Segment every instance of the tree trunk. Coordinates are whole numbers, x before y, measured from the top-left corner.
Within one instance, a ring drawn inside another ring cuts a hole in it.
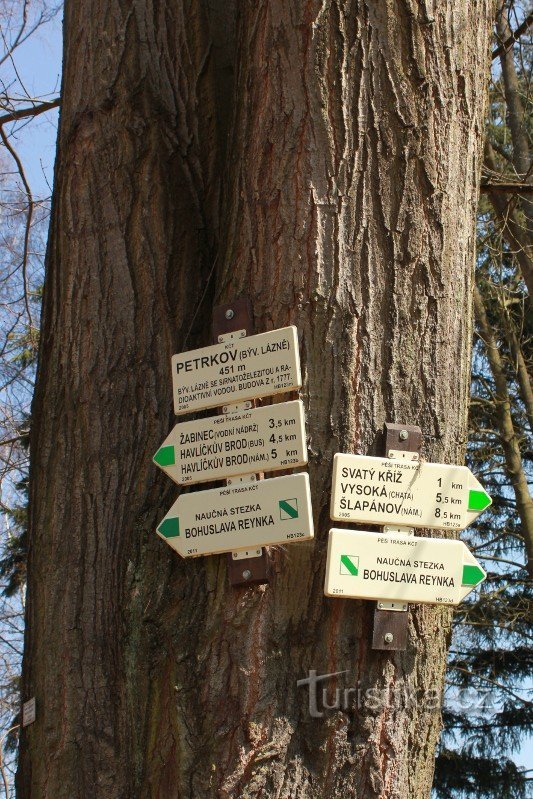
[[[507,316],[505,320],[506,327],[505,334],[509,345],[512,358],[512,364],[516,374],[520,397],[524,405],[530,431],[533,433],[533,388],[527,364],[519,341],[511,319]]]
[[[533,193],[521,193],[519,199],[515,196],[507,199],[496,190],[491,190],[489,196],[492,204],[502,223],[504,236],[517,257],[530,297],[533,296]],[[508,124],[511,135],[512,149],[512,163],[519,181],[531,183],[530,169],[531,163],[527,127],[527,120],[521,96],[523,92],[516,72],[514,47],[506,47],[500,55],[501,77],[505,98]],[[499,41],[503,43],[509,40],[512,35],[507,2],[501,3],[496,16],[496,29]],[[485,154],[487,166],[493,171],[497,171],[492,146],[487,142]],[[517,218],[517,201],[523,213],[523,218]]]
[[[33,412],[28,606],[22,695],[37,697],[37,721],[23,732],[17,781],[19,799],[176,799],[184,797],[337,797],[422,799],[429,796],[440,718],[430,691],[442,691],[450,613],[446,608],[411,607],[409,648],[400,654],[373,652],[370,645],[372,604],[323,597],[332,455],[337,451],[378,453],[380,428],[386,420],[419,424],[428,436],[427,459],[459,463],[463,456],[469,381],[474,228],[488,69],[492,3],[440,2],[433,17],[413,3],[297,2],[242,3],[234,28],[229,4],[213,0],[161,6],[146,0],[127,6],[95,0],[66,5],[64,87],[37,390]],[[317,541],[274,550],[271,584],[239,591],[227,584],[224,556],[183,562],[155,536],[154,528],[177,494],[150,461],[171,426],[170,354],[209,342],[211,304],[245,294],[252,298],[258,331],[294,322],[300,331]],[[377,691],[417,690],[420,700],[324,711],[322,719],[309,716],[307,688],[295,685],[312,669],[320,673],[347,671],[337,685]]]
[[[508,244],[510,251],[517,260],[529,297],[533,297],[533,270],[532,251],[529,233],[517,214],[516,203],[516,197],[507,198],[497,190],[492,189],[487,192],[497,219],[500,223],[502,236]],[[485,163],[491,172],[497,172],[497,165],[492,145],[487,138],[485,145]]]
[[[527,476],[524,469],[520,447],[511,412],[511,400],[509,395],[507,378],[496,338],[487,316],[482,296],[476,285],[474,291],[474,310],[480,336],[485,346],[487,357],[495,387],[494,399],[499,437],[505,459],[506,471],[511,482],[516,502],[516,509],[521,525],[521,530],[527,557],[527,567],[529,574],[533,578],[533,500],[530,493]]]

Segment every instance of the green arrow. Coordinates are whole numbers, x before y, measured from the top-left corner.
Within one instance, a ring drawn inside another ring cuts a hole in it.
[[[491,505],[491,499],[485,491],[481,490],[469,490],[468,511],[482,511]]]
[[[160,534],[166,538],[171,538],[180,536],[180,532],[179,517],[174,518],[170,518],[164,519],[157,529]]]
[[[175,452],[173,446],[169,445],[170,446],[164,446],[159,449],[154,456],[153,461],[158,465],[162,467],[170,466],[175,464]]]
[[[479,566],[475,565],[464,565],[463,568],[462,581],[462,585],[469,586],[476,586],[485,579],[485,574]]]

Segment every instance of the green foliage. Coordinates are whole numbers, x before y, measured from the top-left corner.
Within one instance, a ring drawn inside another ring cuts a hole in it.
[[[0,560],[0,577],[5,581],[2,592],[4,596],[11,597],[24,587],[26,580],[27,540],[27,507],[19,506],[9,512],[15,524],[15,531],[10,537],[6,544]]]
[[[10,522],[10,532],[4,545],[0,560],[0,577],[3,581],[3,586],[2,594],[7,597],[12,597],[25,586],[26,581],[28,506],[28,476],[27,471],[15,486],[19,500],[15,507],[3,509]],[[19,429],[20,435],[18,446],[23,450],[27,452],[29,448],[29,422],[27,418]]]
[[[477,757],[465,752],[459,755],[454,750],[442,749],[436,763],[435,781],[438,786],[437,795],[443,799],[469,799],[474,796],[486,799],[526,799],[526,787],[523,776],[511,760],[503,758],[496,761],[489,758]]]

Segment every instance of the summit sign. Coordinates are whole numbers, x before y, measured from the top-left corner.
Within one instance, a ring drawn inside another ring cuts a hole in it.
[[[301,376],[298,347],[297,329],[294,325],[251,336],[237,337],[206,348],[180,353],[172,357],[172,369],[174,408],[176,415],[292,391],[301,387]]]

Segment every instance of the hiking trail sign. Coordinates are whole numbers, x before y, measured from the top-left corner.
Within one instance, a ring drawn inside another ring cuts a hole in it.
[[[174,408],[177,415],[290,391],[301,387],[301,375],[298,346],[297,330],[294,325],[251,336],[235,337],[217,344],[197,350],[183,352],[172,357],[172,369]]]
[[[308,474],[303,473],[180,495],[157,529],[158,534],[183,557],[194,557],[244,549],[252,549],[266,545],[309,540],[314,537],[309,480]]]
[[[472,523],[483,510],[490,506],[491,499],[467,467],[418,461],[345,454],[336,454],[334,458],[331,505],[331,519],[338,521],[348,521],[363,524],[381,525],[388,524],[439,529],[462,530]]]
[[[457,605],[486,577],[486,573],[462,541],[419,537],[413,535],[388,533],[383,534],[334,528],[330,530],[328,546],[325,588],[325,595],[380,600],[394,600],[400,603],[423,603]]]
[[[307,463],[307,453],[304,409],[301,399],[177,424],[152,459],[169,477],[179,484],[189,484],[216,480],[248,473],[293,468]]]
[[[247,337],[251,324],[251,309],[241,300],[215,309],[214,335],[219,341],[212,346],[172,356],[174,409],[177,415],[222,406],[223,414],[177,424],[153,457],[154,462],[179,485],[227,479],[226,487],[181,494],[158,527],[157,533],[184,558],[230,552],[238,560],[243,552],[249,562],[264,557],[262,546],[312,539],[314,535],[308,474],[299,474],[261,480],[259,473],[293,468],[308,463],[303,403],[299,400],[253,408],[254,399],[292,391],[302,386],[297,330],[294,325]],[[256,569],[246,563],[242,568],[242,577],[230,578],[233,585],[245,584],[250,579],[264,582],[266,568]]]

